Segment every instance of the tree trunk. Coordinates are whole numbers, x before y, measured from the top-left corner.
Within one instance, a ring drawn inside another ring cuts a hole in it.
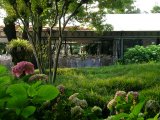
[[[5,28],[4,26],[3,30],[5,33],[9,42],[10,41],[13,39],[16,39],[17,38],[16,34],[16,30],[14,21],[12,22],[13,21],[9,22],[5,22],[5,21],[4,19]],[[6,19],[7,19],[7,18],[6,17]]]
[[[54,61],[53,74],[53,75],[52,78],[53,76],[52,80],[52,84],[55,82],[57,73],[58,61],[61,48],[63,38],[61,34],[59,37],[59,42],[58,46],[56,50]]]
[[[51,71],[52,67],[52,54],[51,49],[52,51],[51,44],[52,30],[52,26],[49,31],[48,44],[48,55],[49,69],[49,82],[52,83],[52,69]]]

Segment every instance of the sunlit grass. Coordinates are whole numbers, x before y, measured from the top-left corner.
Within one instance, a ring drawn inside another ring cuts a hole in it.
[[[146,64],[142,64],[124,65],[119,65],[103,67],[95,68],[70,68],[72,69],[67,68],[59,69],[56,84],[62,84],[66,86],[67,88],[73,92],[79,92],[83,97],[87,97],[88,99],[89,100],[98,98],[97,102],[107,102],[114,95],[117,90],[134,91],[138,91],[144,95],[148,98],[152,98],[159,99],[160,101],[160,88],[159,90],[155,88],[153,87],[157,85],[159,85],[160,87],[160,63],[150,63]],[[154,91],[152,88],[154,88],[155,92]]]
[[[79,97],[86,99],[90,105],[98,105],[102,107],[112,98],[117,90],[132,91],[137,91],[147,99],[155,99],[159,101],[160,103],[160,63],[145,63],[147,64],[142,64],[122,65],[118,65],[95,68],[64,68],[58,69],[58,73],[57,78],[55,85],[63,84],[69,92],[69,96],[70,95],[76,92],[80,93]],[[0,74],[1,80],[2,82],[7,81],[9,82],[9,76],[11,76],[10,72],[4,67],[0,65]]]

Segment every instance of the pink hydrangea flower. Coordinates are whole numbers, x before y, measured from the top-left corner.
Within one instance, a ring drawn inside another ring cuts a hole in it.
[[[33,74],[34,72],[34,66],[31,62],[23,61],[18,63],[16,63],[18,64],[13,67],[12,68],[12,74],[16,76],[17,77],[19,77],[23,74],[28,75],[29,74]]]

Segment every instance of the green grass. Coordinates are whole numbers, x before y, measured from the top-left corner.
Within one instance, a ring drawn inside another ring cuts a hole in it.
[[[81,97],[83,97],[87,99],[90,103],[91,104],[97,104],[97,102],[100,106],[105,103],[103,102],[108,102],[114,95],[117,90],[132,91],[138,91],[142,95],[149,99],[149,98],[153,98],[159,101],[160,101],[160,63],[150,63],[146,64],[141,64],[123,65],[119,65],[103,67],[95,68],[67,68],[59,69],[58,72],[56,84],[61,84],[65,85],[68,90],[72,93],[76,92],[80,93]]]
[[[147,64],[143,64],[121,65],[117,65],[104,67],[94,68],[66,68],[58,69],[58,73],[56,82],[55,84],[57,85],[62,84],[67,87],[66,88],[69,93],[68,94],[70,95],[77,92],[81,94],[78,96],[87,100],[87,102],[91,105],[98,105],[102,107],[111,99],[112,99],[114,95],[117,90],[132,91],[137,91],[143,96],[148,99],[154,99],[159,101],[160,103],[160,63],[145,63]],[[10,73],[5,67],[1,66],[0,67],[0,81],[3,82],[7,82],[7,85],[11,77]]]

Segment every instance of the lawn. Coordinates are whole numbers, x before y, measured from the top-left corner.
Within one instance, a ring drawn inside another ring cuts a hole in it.
[[[150,99],[157,100],[160,104],[160,75],[159,73],[160,63],[148,63],[144,64],[121,65],[105,66],[107,67],[88,68],[62,68],[58,69],[58,73],[56,82],[55,86],[62,84],[65,86],[65,91],[59,89],[62,93],[58,95],[58,90],[56,96],[54,94],[57,89],[51,85],[42,84],[38,82],[32,84],[28,81],[28,85],[26,80],[30,76],[25,76],[19,79],[14,78],[11,74],[4,66],[0,66],[0,89],[1,87],[0,93],[1,101],[0,103],[1,111],[4,111],[0,116],[6,118],[14,116],[14,120],[17,116],[20,117],[27,117],[24,115],[30,116],[30,118],[46,117],[47,120],[48,118],[53,119],[58,119],[65,118],[70,119],[74,116],[70,115],[74,112],[71,111],[76,108],[76,104],[82,105],[78,103],[86,100],[86,104],[87,108],[83,108],[85,111],[83,115],[78,117],[91,118],[93,117],[98,118],[106,118],[110,115],[110,111],[106,107],[108,103],[115,95],[116,91],[123,90],[127,92],[130,91],[139,91],[140,97],[145,98],[145,100]],[[26,107],[31,107],[35,109],[30,112],[32,113],[25,112],[26,114],[19,114],[14,111],[11,106],[14,105],[15,108],[24,112],[24,109],[22,108],[29,109]],[[99,106],[102,111],[100,112],[101,116],[95,116],[95,113],[92,113],[92,108],[96,107]],[[145,118],[153,118],[158,113],[159,112],[152,113],[145,114]],[[79,93],[78,98],[73,99],[73,101],[76,100],[75,105],[71,102],[74,93]],[[139,110],[135,109],[135,110],[137,114],[133,117],[137,118],[139,112],[136,111],[142,110],[140,111],[144,112],[142,108],[138,107]],[[11,107],[11,109],[4,109],[5,101],[13,104],[6,104],[7,106]],[[35,101],[42,97],[36,97],[38,96],[43,96],[43,99],[39,99],[45,101],[38,103]],[[22,96],[26,96],[24,101],[20,101],[23,97],[18,98],[17,96]],[[19,101],[23,102],[22,106],[18,108],[19,104],[18,105]],[[128,109],[127,113],[131,113],[131,105]],[[15,100],[20,100],[14,103],[12,100],[13,98],[17,98]],[[129,105],[131,104],[125,101],[125,105]],[[48,103],[46,108],[46,101],[52,101]],[[50,99],[50,97],[54,96],[54,100]],[[137,106],[142,104],[144,102],[140,102]],[[43,110],[39,111],[40,108],[41,110],[43,105]],[[15,114],[9,114],[7,113],[13,113]],[[120,101],[123,102],[124,107],[124,101]],[[134,103],[131,102],[133,106]],[[54,115],[53,113],[52,109],[54,111]],[[7,114],[2,114],[6,112]],[[72,95],[72,97],[68,96]],[[136,106],[133,108],[137,108]],[[45,113],[50,112],[47,114]]]
[[[67,68],[59,69],[57,78],[56,85],[61,84],[63,84],[70,92],[70,94],[77,92],[80,93],[81,97],[86,99],[89,103],[93,105],[93,104],[101,106],[112,98],[117,90],[132,91],[137,91],[143,96],[147,99],[154,99],[160,101],[160,70],[159,72],[160,67],[160,63],[145,63],[147,64],[142,64],[122,65],[116,65],[103,67],[95,68]]]

